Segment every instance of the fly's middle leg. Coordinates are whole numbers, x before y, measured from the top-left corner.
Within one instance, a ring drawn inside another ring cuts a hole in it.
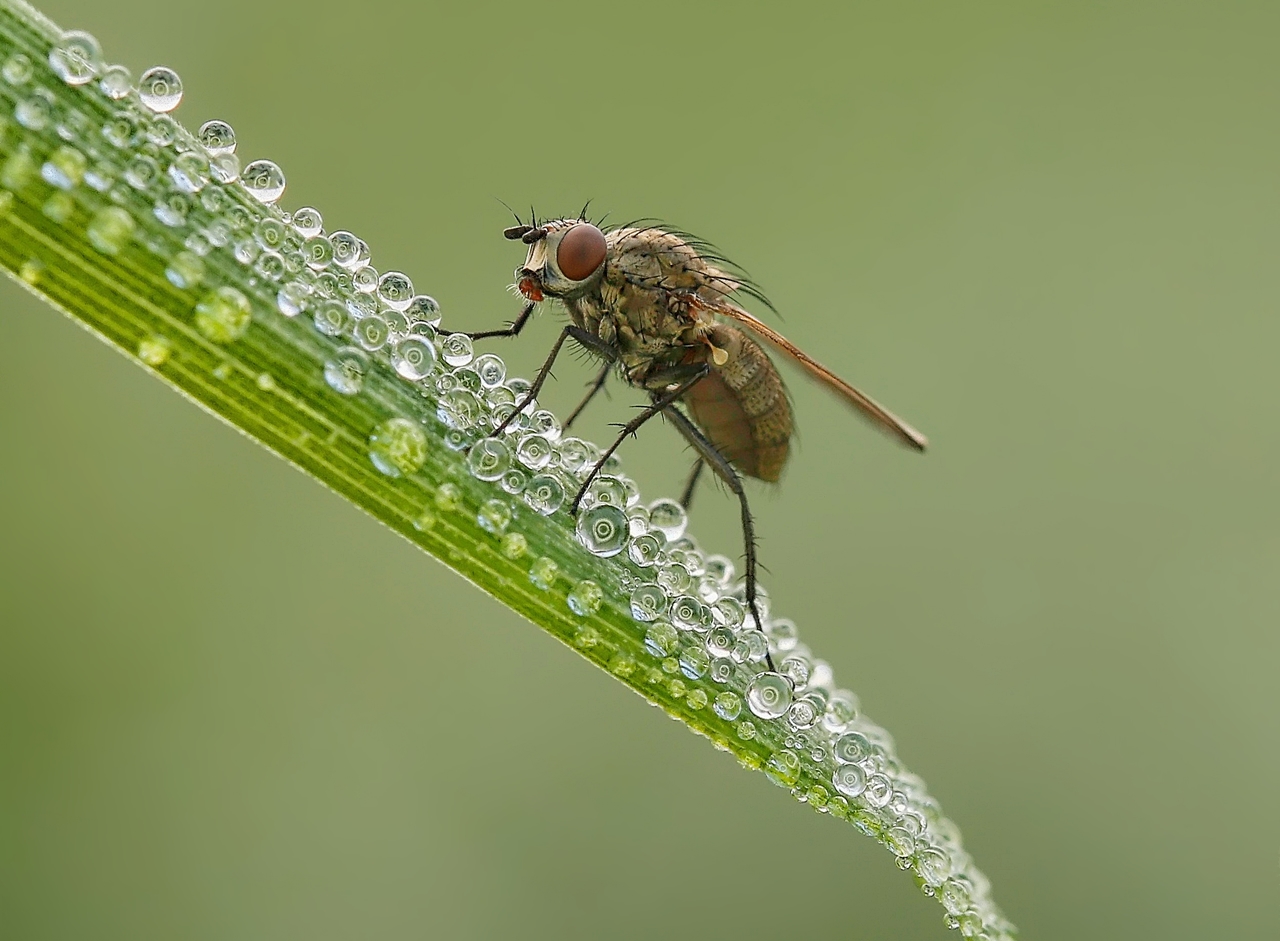
[[[595,396],[603,387],[613,366],[612,362],[606,362],[596,377],[590,384],[590,388],[584,397],[565,420],[562,426],[562,431],[568,431],[573,423]]]

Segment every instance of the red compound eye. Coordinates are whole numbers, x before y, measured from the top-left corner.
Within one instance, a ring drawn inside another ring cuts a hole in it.
[[[589,223],[577,223],[562,238],[557,249],[556,261],[561,273],[570,281],[580,281],[587,278],[596,271],[605,260],[607,248],[605,237],[599,228]]]

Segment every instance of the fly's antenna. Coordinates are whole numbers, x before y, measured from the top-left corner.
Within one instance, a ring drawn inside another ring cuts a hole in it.
[[[499,197],[494,196],[493,198],[506,208],[513,216],[518,224],[522,225],[523,223],[519,216],[512,207]]]

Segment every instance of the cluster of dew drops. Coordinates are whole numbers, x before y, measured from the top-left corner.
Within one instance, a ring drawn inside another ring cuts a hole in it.
[[[493,354],[475,355],[468,336],[440,331],[440,306],[400,272],[373,269],[367,244],[349,231],[325,232],[320,214],[309,207],[288,214],[276,207],[286,185],[279,166],[263,159],[240,166],[233,129],[222,120],[203,123],[193,141],[169,116],[182,99],[182,82],[169,67],[150,68],[134,84],[128,69],[104,63],[98,42],[86,32],[65,32],[47,57],[52,73],[72,87],[91,84],[122,107],[95,130],[98,139],[128,155],[123,170],[96,156],[99,145],[75,147],[96,134],[88,119],[57,113],[53,95],[35,80],[39,66],[22,52],[12,52],[0,66],[0,78],[17,93],[13,118],[29,129],[42,130],[54,122],[62,145],[40,166],[40,176],[55,189],[51,201],[83,184],[109,197],[85,232],[95,249],[113,255],[139,233],[115,187],[155,197],[154,218],[185,235],[184,248],[169,259],[165,275],[180,289],[200,286],[209,254],[222,250],[252,271],[256,284],[275,286],[277,311],[286,318],[306,317],[333,344],[322,370],[327,386],[343,396],[359,395],[375,358],[433,403],[449,449],[464,451],[470,475],[493,486],[496,496],[479,506],[477,523],[501,539],[502,551],[513,561],[529,554],[526,539],[510,529],[513,499],[543,516],[564,512],[602,452],[590,442],[563,434],[556,416],[531,401],[512,417],[531,387]],[[830,667],[799,642],[793,622],[770,617],[767,594],[758,601],[764,624],[755,623],[729,558],[704,554],[687,532],[681,504],[664,498],[647,504],[613,457],[585,492],[574,526],[578,542],[595,557],[625,557],[618,586],[632,618],[642,626],[650,664],[619,654],[609,665],[615,673],[661,684],[691,710],[710,709],[745,741],[762,734],[757,722],[776,724],[783,744],[765,766],[771,777],[820,810],[851,819],[892,851],[903,869],[912,869],[926,894],[941,896],[948,924],[970,937],[1000,938],[1013,932],[990,900],[989,886],[960,843],[958,832],[916,776],[901,765],[888,732],[860,714],[855,694],[836,687]],[[420,421],[396,416],[378,425],[369,438],[369,457],[378,471],[395,478],[417,472],[427,460],[428,441]],[[235,287],[210,290],[196,306],[195,325],[208,340],[228,344],[243,336],[251,320],[250,302]],[[566,604],[584,619],[605,603],[605,589],[585,580],[568,591]],[[549,591],[559,575],[553,559],[531,559],[528,578],[536,588]],[[138,349],[142,360],[163,366],[169,351],[164,337],[150,337]],[[447,482],[435,494],[435,510],[457,509],[461,494]],[[268,211],[253,214],[227,194],[237,183]],[[796,788],[803,769],[831,784]],[[586,648],[599,641],[586,625],[576,639]],[[6,187],[15,174],[12,157],[0,173]],[[434,526],[434,512],[425,510],[417,525]],[[722,690],[712,698],[703,691],[707,678]],[[194,225],[196,199],[206,215]],[[778,664],[777,672],[765,668],[769,652]],[[489,434],[510,419],[500,437]],[[146,111],[128,107],[135,96]]]

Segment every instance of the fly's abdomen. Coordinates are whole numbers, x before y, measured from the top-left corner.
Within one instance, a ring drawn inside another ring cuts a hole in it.
[[[780,376],[761,347],[741,331],[724,324],[716,324],[709,333],[708,340],[728,354],[728,359],[689,391],[684,398],[694,420],[720,452],[744,474],[767,481],[777,481],[787,460],[793,425],[791,411]]]

